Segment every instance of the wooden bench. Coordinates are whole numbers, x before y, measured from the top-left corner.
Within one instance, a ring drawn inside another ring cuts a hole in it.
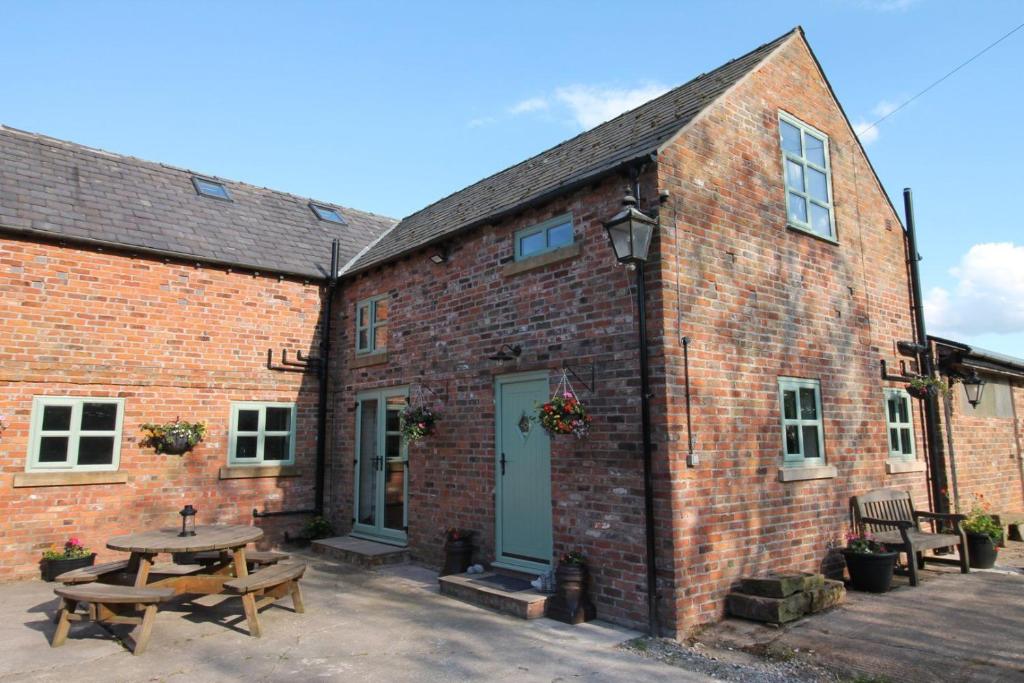
[[[96,582],[106,575],[124,572],[128,569],[129,560],[120,560],[95,565],[72,570],[61,574],[56,577],[56,581],[68,585],[76,585]]]
[[[852,497],[850,505],[855,529],[872,534],[875,540],[898,552],[906,553],[911,585],[918,586],[918,569],[923,569],[926,561],[925,550],[954,546],[959,548],[959,563],[962,574],[969,572],[965,533],[961,527],[964,515],[934,513],[915,509],[909,492],[895,489],[875,489],[865,494]],[[942,522],[952,529],[952,533],[931,533],[920,530],[920,519]],[[930,556],[927,561],[942,561]]]
[[[63,600],[57,621],[57,626],[51,641],[51,648],[63,645],[67,638],[71,622],[83,620],[84,615],[74,613],[79,603],[89,603],[89,617],[100,622],[137,625],[129,637],[131,650],[134,655],[143,654],[149,639],[157,610],[157,604],[165,601],[173,596],[174,590],[167,588],[141,588],[95,583],[56,588],[54,592]],[[142,608],[142,616],[130,614],[137,611]]]
[[[282,561],[289,559],[290,555],[271,551],[246,551],[246,562],[248,570],[276,564]],[[219,562],[228,563],[232,558],[231,554],[225,551],[206,551],[193,553],[194,562],[208,566]]]
[[[290,593],[296,613],[304,613],[304,607],[299,582],[306,568],[306,563],[284,563],[267,566],[245,577],[239,577],[225,582],[224,587],[228,590],[241,595],[246,618],[251,636],[261,637],[261,629],[257,611]]]

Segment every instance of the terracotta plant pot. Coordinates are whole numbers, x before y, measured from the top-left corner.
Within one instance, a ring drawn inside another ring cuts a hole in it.
[[[440,574],[442,576],[465,573],[471,563],[473,548],[471,539],[467,537],[447,541],[445,545],[445,558],[444,565]]]
[[[96,553],[93,553],[87,556],[78,558],[50,559],[43,559],[40,564],[41,568],[41,576],[44,581],[54,581],[56,577],[65,572],[94,565]]]
[[[558,565],[555,574],[556,587],[555,594],[548,600],[546,617],[569,624],[577,624],[592,620],[596,615],[596,610],[588,595],[588,573],[585,565]]]
[[[854,589],[868,592],[883,593],[890,589],[898,553],[894,552],[880,553],[858,553],[845,549],[842,551],[850,576],[851,584]]]
[[[989,535],[970,532],[966,532],[969,564],[970,568],[986,569],[991,568],[995,565],[998,554],[998,549],[993,542]]]

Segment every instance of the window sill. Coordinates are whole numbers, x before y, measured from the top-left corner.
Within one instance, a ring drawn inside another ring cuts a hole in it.
[[[85,485],[116,484],[125,484],[128,479],[127,473],[116,471],[102,471],[80,472],[67,471],[63,472],[22,472],[13,474],[13,488]]]
[[[806,228],[792,223],[787,223],[787,227],[788,229],[817,239],[830,244],[838,246],[840,242],[835,238],[821,235]]]
[[[896,474],[918,472],[924,472],[926,469],[926,465],[923,461],[915,460],[887,460],[885,464],[886,474]]]
[[[837,475],[837,471],[836,467],[828,465],[822,465],[820,466],[799,466],[783,467],[779,468],[778,478],[780,482],[786,482],[825,479],[835,478]]]
[[[387,351],[379,351],[374,353],[362,354],[356,354],[350,365],[353,368],[359,368],[388,363],[388,356]]]
[[[502,269],[502,275],[507,277],[547,266],[551,264],[577,257],[581,252],[581,244],[577,242],[570,245],[551,251],[543,253],[504,265]]]
[[[298,468],[293,465],[277,466],[252,466],[237,465],[220,467],[219,476],[220,480],[233,479],[294,477],[300,476]]]

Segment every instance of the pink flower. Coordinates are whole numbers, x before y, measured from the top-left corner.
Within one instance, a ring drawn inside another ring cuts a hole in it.
[[[570,399],[574,398],[574,394],[570,391],[565,391],[563,395],[564,399]]]

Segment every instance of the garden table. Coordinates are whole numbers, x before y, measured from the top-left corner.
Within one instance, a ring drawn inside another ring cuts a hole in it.
[[[179,536],[180,528],[165,528],[114,537],[108,541],[107,548],[132,553],[126,572],[129,578],[134,575],[133,583],[134,587],[163,586],[174,588],[176,594],[187,593],[213,594],[222,592],[224,582],[236,577],[244,577],[248,575],[245,551],[245,546],[262,538],[264,532],[257,527],[238,525],[198,525],[194,536]],[[183,568],[184,573],[178,573],[172,568],[166,572],[158,571],[154,581],[149,580],[155,556],[162,553],[188,553],[219,550],[225,558],[211,567],[197,571],[193,568]]]

